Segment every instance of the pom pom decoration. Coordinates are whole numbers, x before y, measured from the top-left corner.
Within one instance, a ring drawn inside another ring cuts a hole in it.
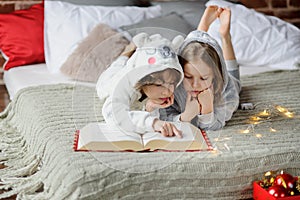
[[[279,198],[291,196],[295,196],[299,195],[299,200],[300,198],[300,182],[299,177],[295,177],[290,174],[286,173],[285,174],[282,170],[279,174],[274,171],[269,171],[264,174],[263,179],[256,182],[261,188],[265,189],[268,193],[276,198]]]
[[[148,63],[151,64],[155,64],[156,60],[155,57],[151,57],[148,59]]]

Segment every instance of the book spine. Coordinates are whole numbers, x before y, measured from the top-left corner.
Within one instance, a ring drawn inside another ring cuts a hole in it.
[[[205,140],[208,147],[208,151],[214,150],[213,149],[212,145],[205,131],[204,130],[200,130],[203,136],[203,137]]]
[[[78,151],[78,146],[79,132],[81,131],[77,130],[75,132],[74,138],[73,149],[74,151]]]

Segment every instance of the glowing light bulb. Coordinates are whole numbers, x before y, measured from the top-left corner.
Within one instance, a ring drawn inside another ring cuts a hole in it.
[[[213,148],[211,151],[212,155],[213,153],[214,155],[219,153],[218,149],[217,148]]]
[[[294,116],[295,115],[291,112],[288,111],[284,113],[288,118],[293,118]]]
[[[257,121],[261,120],[262,118],[256,116],[252,116],[251,115],[250,120]]]
[[[286,112],[289,111],[285,108],[281,106],[276,106],[275,108],[280,112]]]
[[[270,132],[276,132],[278,130],[271,128],[270,127]]]
[[[269,111],[268,113],[267,110],[263,110],[265,111],[259,113],[259,116],[266,117],[270,115]]]
[[[250,133],[250,130],[248,129],[244,129],[246,130],[241,130],[240,132],[245,134]]]
[[[261,138],[262,136],[262,134],[257,134],[255,135],[257,138]]]
[[[273,174],[271,173],[273,172],[269,171],[265,173],[265,176],[271,176]]]

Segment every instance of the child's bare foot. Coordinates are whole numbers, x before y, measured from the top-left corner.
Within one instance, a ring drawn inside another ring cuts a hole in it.
[[[198,26],[197,30],[205,31],[207,32],[212,22],[216,20],[219,16],[219,15],[222,11],[222,9],[217,6],[211,5],[213,6],[208,6],[205,10],[205,11],[202,17]]]
[[[225,37],[230,36],[230,26],[231,14],[231,10],[228,8],[222,8],[222,10],[219,16],[220,24],[219,32],[220,32],[221,37]]]

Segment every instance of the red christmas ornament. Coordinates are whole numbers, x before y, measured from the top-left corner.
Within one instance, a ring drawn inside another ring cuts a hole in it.
[[[290,190],[294,188],[296,180],[292,175],[286,173],[282,173],[280,174],[275,177],[274,184],[275,185],[283,186],[285,189]]]
[[[283,186],[279,185],[275,185],[268,188],[268,193],[277,198],[280,197],[285,197],[289,195],[288,192]]]

